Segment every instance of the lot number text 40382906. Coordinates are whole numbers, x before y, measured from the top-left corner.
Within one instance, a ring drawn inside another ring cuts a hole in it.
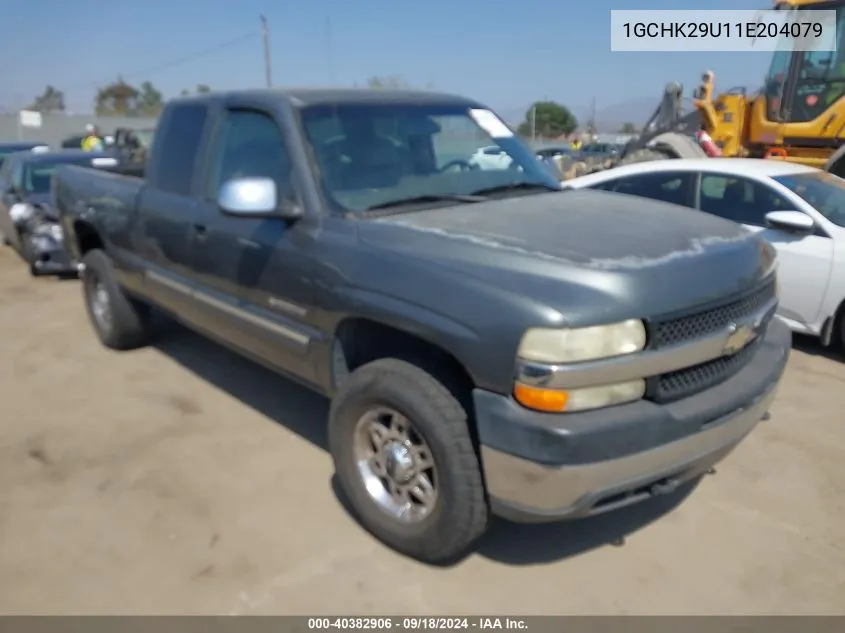
[[[432,631],[455,630],[524,630],[528,628],[524,619],[507,617],[445,617],[429,616],[401,617],[382,616],[378,617],[309,617],[307,626],[308,630],[369,630],[375,633],[383,631]]]

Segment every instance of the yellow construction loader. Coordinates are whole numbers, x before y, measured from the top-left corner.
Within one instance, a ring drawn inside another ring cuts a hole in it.
[[[834,10],[837,18],[837,51],[798,51],[785,48],[774,53],[763,85],[756,94],[748,94],[745,88],[736,88],[715,96],[713,73],[705,73],[693,99],[694,109],[686,114],[682,112],[682,87],[673,82],[667,86],[662,102],[638,138],[631,142],[620,155],[616,164],[666,158],[706,156],[700,142],[703,131],[721,150],[722,155],[779,159],[819,167],[845,178],[845,0],[776,0],[774,9],[795,12],[795,20],[810,20],[801,15],[816,10]]]

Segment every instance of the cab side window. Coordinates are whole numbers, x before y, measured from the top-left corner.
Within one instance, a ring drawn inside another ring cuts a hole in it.
[[[293,198],[292,165],[282,132],[273,118],[265,113],[251,110],[230,110],[223,121],[216,148],[216,154],[209,180],[209,196],[216,197],[222,185],[227,181],[238,178],[272,178],[277,184],[279,199]]]
[[[793,207],[786,199],[762,184],[745,178],[715,174],[703,174],[700,182],[699,195],[699,208],[704,211],[741,224],[761,227],[765,227],[765,215],[771,211],[789,210]]]
[[[657,200],[689,207],[693,207],[692,188],[695,174],[683,172],[664,172],[638,175],[621,178],[592,188]]]
[[[184,196],[190,195],[203,137],[203,132],[208,115],[208,108],[202,104],[172,105],[161,146],[158,150],[158,164],[153,180],[161,191]]]

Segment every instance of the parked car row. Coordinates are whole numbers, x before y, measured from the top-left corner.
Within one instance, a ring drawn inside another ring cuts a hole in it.
[[[35,142],[11,142],[9,143],[0,143],[0,167],[1,169],[8,155],[18,152],[36,152],[49,151],[49,146],[47,145]]]
[[[493,513],[515,521],[542,522],[592,516],[668,493],[707,474],[766,416],[789,355],[791,334],[777,312],[776,251],[764,239],[731,221],[652,200],[599,191],[567,191],[530,149],[485,105],[458,96],[388,90],[288,90],[209,94],[171,101],[164,110],[143,174],[63,164],[52,177],[51,200],[70,259],[81,262],[82,297],[98,340],[111,349],[143,346],[154,334],[151,313],[158,310],[331,398],[327,439],[340,487],[360,522],[387,545],[421,560],[440,563],[461,555],[483,534]],[[506,154],[506,168],[473,169],[477,140]]]
[[[93,153],[80,150],[34,151],[30,149],[7,155],[0,169],[0,234],[4,243],[17,251],[27,264],[31,275],[51,274],[74,275],[78,269],[78,262],[71,257],[64,246],[62,230],[51,197],[51,181],[57,167],[63,164],[73,164],[105,169],[117,167],[119,160],[105,153]]]
[[[537,158],[545,162],[547,166],[553,168],[553,173],[559,172],[560,159],[564,159],[564,163],[582,162],[591,163],[599,162],[610,159],[618,154],[619,147],[609,143],[592,143],[575,150],[570,145],[557,145],[541,144],[534,148]],[[498,145],[487,145],[475,150],[469,160],[471,166],[480,169],[505,169],[510,167],[513,163],[509,154]]]

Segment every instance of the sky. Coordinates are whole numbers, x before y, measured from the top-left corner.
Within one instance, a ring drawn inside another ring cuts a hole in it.
[[[689,94],[705,69],[714,70],[718,90],[744,85],[757,89],[768,65],[771,53],[650,53],[610,52],[610,9],[703,9],[701,0],[520,0],[417,0],[146,0],[142,2],[98,0],[0,0],[3,51],[0,107],[10,112],[31,102],[49,83],[64,91],[69,112],[90,113],[97,88],[121,76],[133,85],[149,79],[168,98],[202,83],[217,89],[260,87],[266,82],[259,15],[265,15],[269,26],[273,85],[363,85],[370,76],[401,76],[407,83],[465,95],[486,103],[506,118],[518,117],[533,100],[551,99],[573,108],[589,108],[593,98],[599,110],[633,99],[654,98],[655,106],[667,81],[680,80]],[[706,9],[770,9],[767,0],[707,0]]]

